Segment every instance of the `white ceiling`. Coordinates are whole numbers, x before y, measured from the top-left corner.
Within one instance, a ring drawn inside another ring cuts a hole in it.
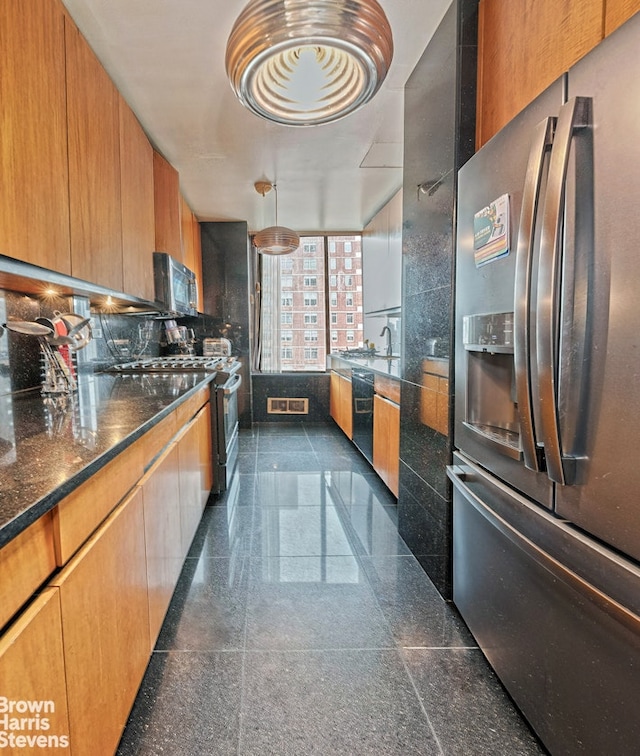
[[[247,220],[251,231],[275,223],[274,193],[261,197],[253,188],[254,181],[264,179],[278,183],[278,221],[301,232],[360,230],[402,184],[403,87],[452,0],[380,0],[393,29],[395,52],[390,72],[374,100],[359,111],[338,122],[316,127],[288,127],[272,124],[250,113],[235,98],[225,75],[224,60],[227,36],[246,0],[62,0],[73,18],[139,119],[153,144],[179,171],[182,192],[199,220]]]

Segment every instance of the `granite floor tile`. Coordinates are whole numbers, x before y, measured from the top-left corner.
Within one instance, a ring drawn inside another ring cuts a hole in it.
[[[252,525],[254,514],[254,508],[249,506],[231,506],[217,505],[205,508],[200,526],[194,537],[189,554],[191,556],[216,557],[237,557],[251,554]]]
[[[212,653],[154,652],[117,752],[118,756],[202,756],[206,754],[224,756],[237,754],[244,655],[231,653]]]
[[[239,753],[243,756],[298,756],[335,754],[342,756],[426,756],[440,752],[429,723],[416,697],[397,651],[358,650],[354,651],[320,651],[273,653],[248,653],[247,658],[247,677],[243,702],[241,735]]]
[[[402,651],[403,657],[444,753],[453,756],[477,756],[484,753],[493,756],[533,756],[546,753],[520,716],[479,649],[422,649]]]
[[[198,560],[192,559],[187,561],[168,611],[156,644],[156,650],[205,651],[242,650],[245,644],[245,632],[248,589],[248,562],[245,558],[227,559],[212,559],[204,557]]]
[[[241,434],[240,460],[227,492],[210,500],[196,534],[119,749],[118,755],[265,756],[429,754],[516,756],[543,753],[483,657],[455,609],[444,601],[398,534],[397,500],[335,425],[264,424]]]
[[[253,521],[253,530],[251,555],[257,557],[327,556],[349,556],[354,554],[354,547],[344,526],[344,518],[335,506],[307,506],[283,505],[281,506],[267,506],[256,509]]]
[[[315,453],[311,451],[305,452],[293,452],[267,452],[258,454],[256,460],[256,471],[259,473],[273,471],[295,472],[316,471],[320,471],[323,469]]]
[[[272,453],[285,454],[293,452],[297,453],[302,452],[312,453],[313,449],[311,443],[305,435],[280,436],[272,434],[260,436],[258,443],[257,454]]]
[[[326,503],[334,504],[334,499],[327,496],[327,489],[324,483],[324,476],[320,470],[313,472],[270,471],[258,472],[256,488],[256,503],[260,506],[274,506],[278,507],[287,506],[297,507],[306,506],[320,506]]]
[[[477,647],[475,640],[453,606],[443,599],[413,556],[376,556],[360,558],[362,565],[385,618],[389,624],[397,645],[404,648],[417,647]]]
[[[266,650],[334,649],[339,648],[394,648],[391,633],[356,557],[336,556],[314,557],[286,557],[251,560],[250,583],[247,610],[246,649]]]

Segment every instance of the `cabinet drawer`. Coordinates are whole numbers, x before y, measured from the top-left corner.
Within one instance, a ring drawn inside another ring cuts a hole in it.
[[[400,382],[386,377],[385,376],[375,375],[374,382],[374,391],[381,396],[383,396],[396,403],[396,404],[400,404]]]
[[[55,569],[56,565],[52,519],[51,513],[47,513],[8,543],[0,551],[0,573],[2,577],[0,584],[0,628],[9,620]]]
[[[149,465],[158,454],[166,447],[176,434],[177,430],[177,416],[175,410],[147,432],[141,439],[144,449],[144,464],[145,468]]]
[[[144,467],[146,446],[146,435],[124,451],[63,500],[53,511],[54,533],[57,565],[63,566],[132,488],[142,476]]]
[[[207,386],[199,391],[180,405],[176,410],[176,429],[179,430],[191,420],[209,399],[209,387]]]

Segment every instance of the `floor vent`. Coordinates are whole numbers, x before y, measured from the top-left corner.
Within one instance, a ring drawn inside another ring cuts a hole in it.
[[[308,398],[294,398],[268,397],[267,402],[267,414],[307,415],[309,411],[308,406],[309,402]]]

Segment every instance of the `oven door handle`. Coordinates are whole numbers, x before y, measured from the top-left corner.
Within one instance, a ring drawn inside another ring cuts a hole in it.
[[[238,391],[242,383],[242,376],[239,374],[235,374],[230,378],[221,386],[219,388],[224,391],[225,395],[229,395],[234,393]]]

